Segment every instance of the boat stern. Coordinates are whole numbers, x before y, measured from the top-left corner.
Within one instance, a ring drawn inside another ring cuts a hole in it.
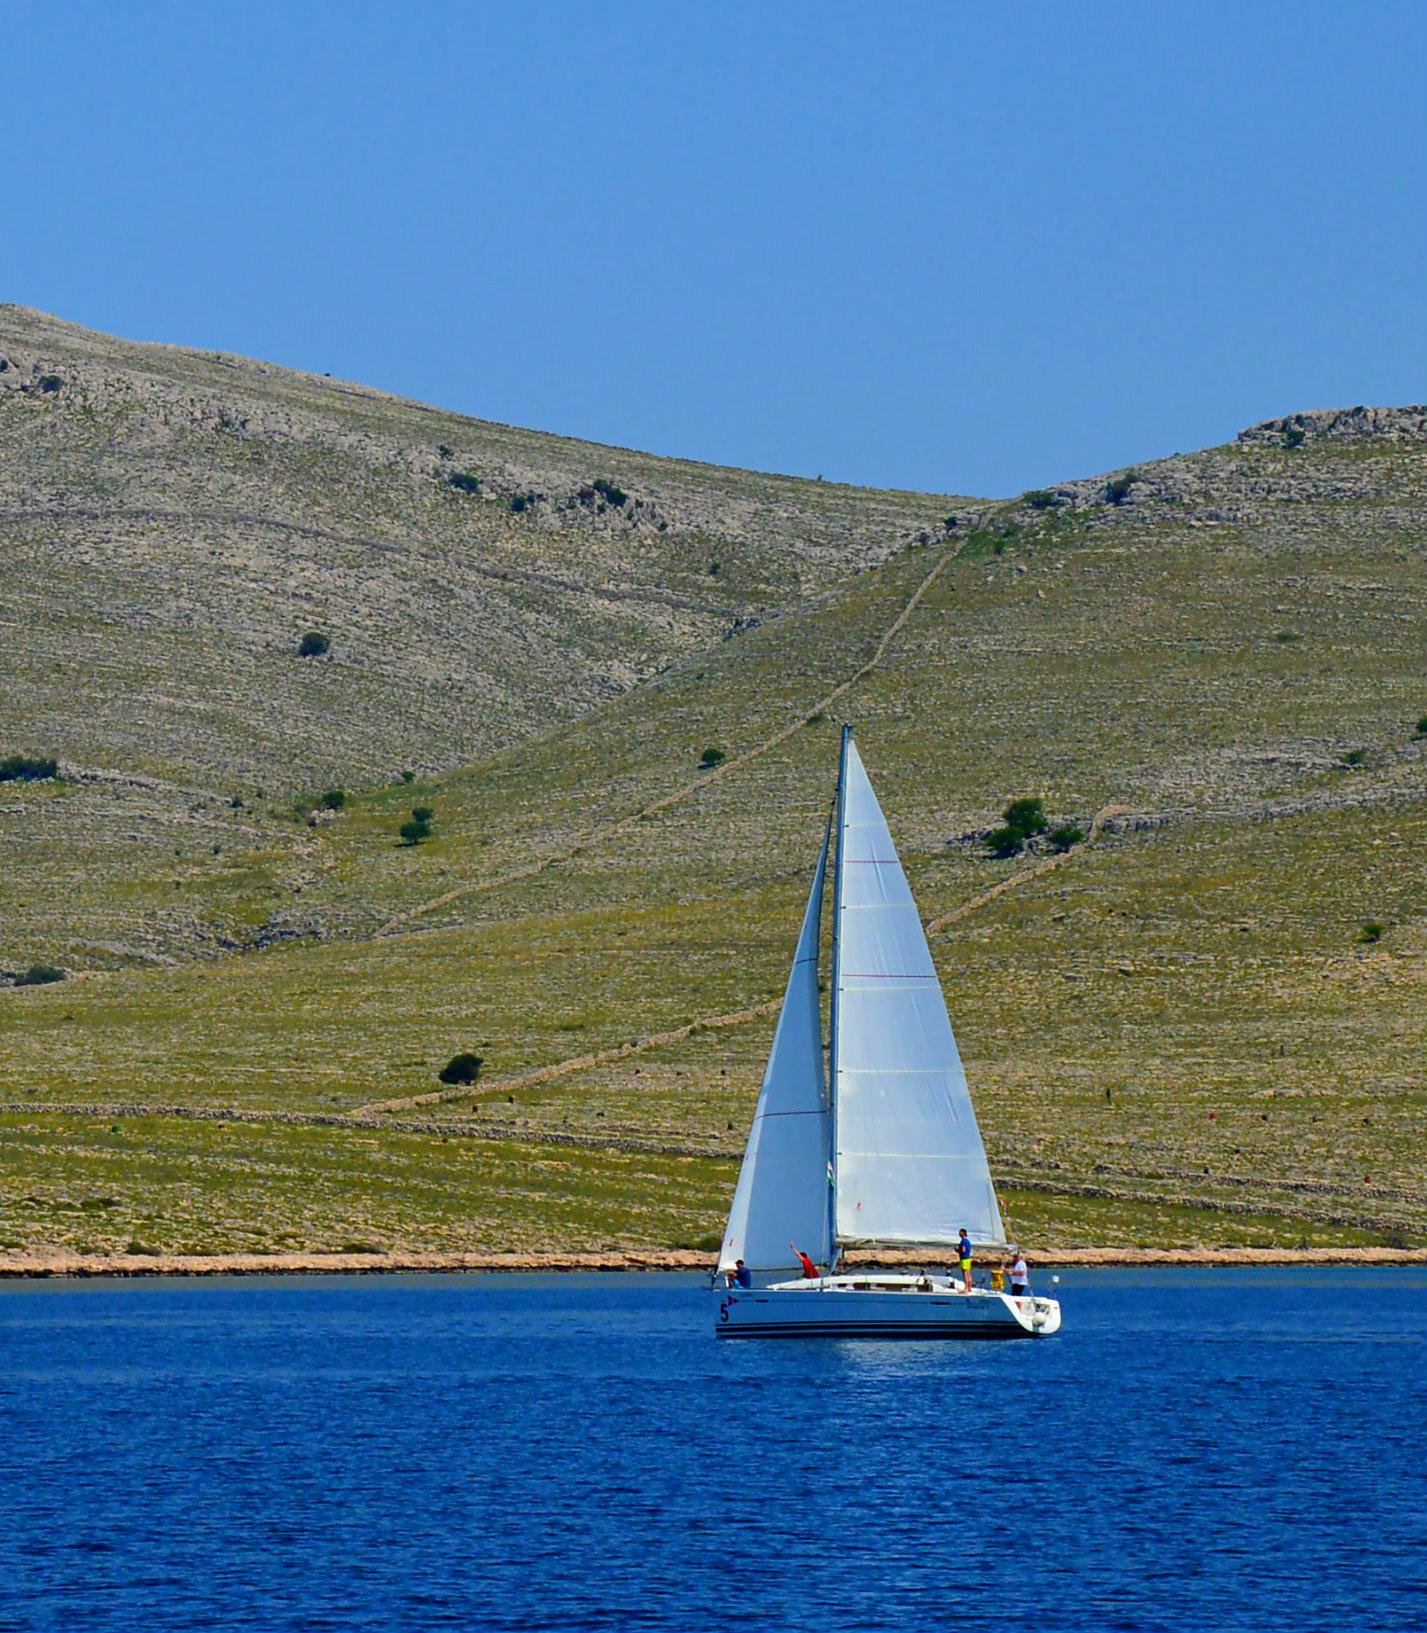
[[[999,1296],[1017,1321],[1031,1337],[1049,1337],[1059,1330],[1061,1325],[1061,1309],[1058,1300],[1034,1296],[1016,1297],[1004,1293]]]

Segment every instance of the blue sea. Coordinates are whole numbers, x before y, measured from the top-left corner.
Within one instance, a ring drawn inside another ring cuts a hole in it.
[[[0,1627],[7,1629],[1179,1629],[1403,1629],[1427,1627],[1427,1276],[1413,1271],[1221,1271],[1064,1273],[1065,1330],[1052,1340],[1003,1343],[715,1342],[705,1284],[686,1276],[447,1277],[0,1283]]]

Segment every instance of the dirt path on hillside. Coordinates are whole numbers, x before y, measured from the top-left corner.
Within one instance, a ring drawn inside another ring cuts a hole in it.
[[[795,736],[813,717],[828,710],[880,665],[891,645],[940,575],[962,552],[964,544],[955,550],[946,550],[918,586],[894,622],[882,636],[871,658],[840,684],[801,713],[790,725],[671,793],[614,822],[594,830],[570,846],[493,879],[475,882],[455,888],[391,918],[376,933],[381,936],[399,934],[414,920],[467,896],[486,893],[538,875],[552,866],[562,864],[633,829],[639,823],[661,813],[756,760]]]
[[[516,1077],[498,1080],[479,1088],[467,1085],[365,1105],[356,1109],[359,1116],[394,1112],[499,1092],[507,1093],[615,1062],[654,1049],[679,1043],[701,1032],[740,1026],[775,1013],[783,1000],[779,997],[738,1012],[700,1019],[673,1030],[649,1035],[618,1046],[557,1062]]]
[[[1089,831],[1081,841],[1031,867],[1011,876],[952,910],[928,922],[924,927],[928,938],[962,920],[1008,891],[1039,878],[1064,865],[1098,837],[1105,822],[1113,817],[1132,814],[1129,807],[1111,804],[1104,807],[1095,814]]]
[[[509,1092],[612,1063],[658,1048],[681,1042],[700,1032],[740,1026],[776,1013],[781,1003],[781,995],[738,1012],[701,1018],[675,1030],[652,1034],[621,1045],[567,1059],[516,1077],[494,1081],[477,1090],[468,1085],[363,1105],[355,1113],[360,1116],[396,1112],[468,1098]],[[1008,891],[1039,878],[1060,867],[1097,839],[1105,821],[1115,816],[1130,814],[1128,806],[1108,805],[1097,813],[1085,838],[1072,847],[1010,877],[925,926],[929,937],[980,909]]]

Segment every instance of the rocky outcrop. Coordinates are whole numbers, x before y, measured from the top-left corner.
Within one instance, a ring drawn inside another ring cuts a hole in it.
[[[1399,407],[1374,407],[1358,406],[1348,409],[1332,409],[1301,412],[1262,422],[1239,432],[1237,441],[1244,444],[1260,443],[1292,445],[1311,439],[1350,440],[1427,441],[1427,408],[1421,404]]]

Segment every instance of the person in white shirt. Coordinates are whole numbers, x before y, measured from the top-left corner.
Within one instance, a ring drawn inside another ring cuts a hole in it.
[[[1028,1269],[1025,1257],[1018,1248],[1012,1248],[1013,1262],[1010,1272],[1010,1292],[1013,1297],[1029,1297]]]

